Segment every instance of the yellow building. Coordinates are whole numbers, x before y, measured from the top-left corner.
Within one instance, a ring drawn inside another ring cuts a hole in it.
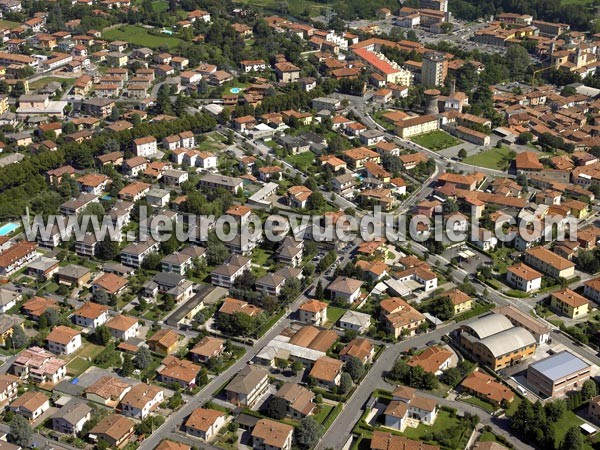
[[[19,317],[7,314],[2,314],[0,317],[0,346],[7,346],[8,342],[14,331],[15,327],[19,326],[24,330],[24,321]]]
[[[551,308],[561,315],[574,319],[582,317],[588,314],[589,310],[589,303],[586,298],[568,288],[556,292],[551,295],[550,304]]]
[[[473,305],[473,299],[462,291],[458,289],[454,289],[443,293],[440,296],[449,298],[452,303],[454,307],[454,313],[455,315],[471,310]]]
[[[9,108],[8,99],[8,97],[6,96],[1,96],[0,99],[0,114],[3,114],[7,112]]]
[[[480,364],[485,365],[496,371],[519,363],[535,354],[537,343],[533,335],[525,328],[513,326],[508,318],[499,314],[491,314],[462,327],[460,331],[460,344],[463,350],[472,358]]]

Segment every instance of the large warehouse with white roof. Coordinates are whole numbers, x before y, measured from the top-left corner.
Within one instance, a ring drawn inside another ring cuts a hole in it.
[[[508,318],[499,314],[489,314],[470,324],[461,327],[459,340],[462,348],[480,363],[486,365],[495,371],[518,363],[534,355],[537,345],[535,337],[526,329],[518,326],[514,326]]]

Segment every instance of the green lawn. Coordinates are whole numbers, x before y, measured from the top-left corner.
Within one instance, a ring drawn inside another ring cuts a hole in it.
[[[103,33],[103,38],[110,40],[123,40],[132,44],[152,48],[157,48],[163,46],[170,48],[178,47],[182,42],[182,40],[178,38],[165,35],[157,36],[149,34],[148,30],[136,25],[126,25],[121,27],[109,30]]]
[[[462,162],[469,164],[482,167],[499,170],[505,170],[508,166],[508,161],[510,150],[508,147],[503,146],[502,148],[494,148],[468,157]]]
[[[91,362],[80,357],[76,357],[67,365],[68,373],[75,377],[79,376],[84,372],[90,367],[93,366]]]
[[[567,410],[558,422],[555,423],[554,426],[555,448],[559,448],[562,441],[570,427],[582,425],[583,421],[574,412]],[[585,443],[583,449],[587,450],[592,448],[589,444]]]
[[[422,146],[431,150],[437,151],[441,150],[458,145],[462,143],[462,141],[441,130],[437,130],[429,133],[417,136],[412,137],[411,140],[416,143]]]
[[[341,308],[332,306],[328,306],[327,309],[327,319],[331,324],[335,324],[345,313],[348,310]]]
[[[322,424],[330,413],[334,408],[334,407],[328,404],[322,404],[318,406],[319,410],[318,413],[317,413],[313,416],[314,420],[321,424]]]
[[[257,264],[261,266],[271,266],[274,262],[273,253],[269,251],[265,250],[261,248],[257,248],[253,251],[252,258],[252,263]]]
[[[0,20],[0,27],[11,29],[11,30],[20,26],[21,24],[22,23],[6,20]]]
[[[473,405],[481,408],[489,413],[490,413],[496,410],[497,408],[491,404],[487,402],[476,397],[472,396],[473,397],[461,399],[460,401],[471,404]]]
[[[300,153],[296,155],[291,155],[285,158],[285,161],[303,172],[308,166],[312,165],[316,158],[314,154],[310,151],[305,151],[307,152]]]
[[[416,428],[408,427],[406,429],[402,434],[410,439],[421,440],[426,435],[430,435],[435,432],[441,433],[452,428],[461,427],[461,422],[459,418],[452,416],[448,411],[440,410],[433,426],[430,426],[420,423]]]
[[[297,17],[303,15],[308,12],[310,17],[321,15],[324,9],[327,5],[315,1],[305,0],[289,0],[283,3],[276,0],[236,0],[235,3],[254,6],[262,10],[266,10],[271,13],[286,14]],[[285,7],[285,11],[281,9]]]
[[[69,86],[75,83],[75,78],[69,78],[55,77],[49,76],[51,77],[44,77],[37,80],[33,82],[29,83],[29,88],[33,90],[43,88],[48,84],[54,82],[62,83],[64,82]]]

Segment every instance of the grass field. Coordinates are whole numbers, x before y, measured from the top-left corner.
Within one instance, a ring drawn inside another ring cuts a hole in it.
[[[336,307],[332,306],[328,306],[327,309],[327,318],[328,322],[334,324],[345,314],[346,310],[346,309]]]
[[[0,20],[0,27],[11,29],[11,30],[20,26],[21,24],[17,22],[6,20]]]
[[[457,417],[452,417],[450,413],[441,409],[433,426],[431,426],[420,423],[416,428],[408,427],[406,429],[402,434],[410,439],[420,440],[426,435],[430,435],[435,432],[442,433],[447,430],[457,428],[461,428],[461,420]]]
[[[506,160],[508,157],[510,150],[507,146],[500,148],[494,148],[468,157],[463,161],[464,163],[492,169],[503,170],[507,168]]]
[[[334,406],[326,404],[322,404],[318,406],[319,410],[320,411],[313,416],[314,420],[318,422],[319,423],[323,423],[324,421],[330,413],[334,408]]]
[[[411,138],[412,141],[422,146],[431,150],[436,151],[442,150],[456,145],[460,145],[462,141],[441,130],[437,130],[429,133],[418,136],[415,136]]]
[[[75,78],[50,77],[45,77],[29,83],[29,88],[33,90],[43,88],[48,84],[54,82],[62,83],[66,82],[69,86],[75,83]]]
[[[300,153],[296,155],[291,155],[285,158],[285,161],[300,170],[303,171],[315,161],[315,155],[310,151],[305,151],[307,152]]]
[[[327,5],[308,0],[289,0],[283,3],[277,0],[236,0],[236,3],[255,6],[262,9],[277,13],[286,13],[296,17],[303,14],[308,10],[311,16],[320,14]],[[284,4],[287,11],[281,9]]]
[[[67,366],[68,371],[74,378],[80,375],[84,372],[90,367],[93,366],[91,362],[81,358],[82,357],[75,357]]]
[[[126,25],[121,27],[109,30],[103,33],[103,37],[109,40],[126,40],[132,44],[152,48],[157,48],[163,46],[170,48],[178,47],[182,41],[178,38],[165,35],[157,36],[149,34],[147,30],[142,27],[134,25]]]

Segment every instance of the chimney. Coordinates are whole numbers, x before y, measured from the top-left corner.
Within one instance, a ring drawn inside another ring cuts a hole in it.
[[[454,97],[456,90],[456,80],[454,79],[451,80],[450,93],[450,97]]]

